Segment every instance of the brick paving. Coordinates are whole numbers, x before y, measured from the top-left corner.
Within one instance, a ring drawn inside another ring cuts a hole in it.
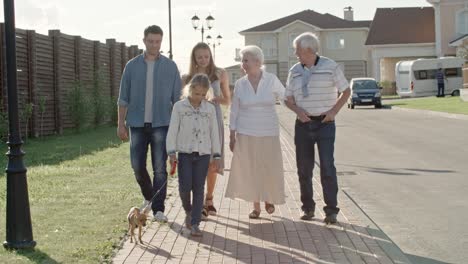
[[[202,238],[192,238],[188,229],[183,226],[185,214],[178,196],[177,179],[172,180],[168,186],[168,197],[166,201],[166,213],[169,220],[167,224],[152,223],[147,226],[143,236],[144,245],[130,243],[127,237],[113,259],[113,263],[256,263],[379,263],[410,263],[404,254],[363,212],[342,189],[339,193],[339,205],[341,209],[338,219],[339,223],[335,225],[325,225],[323,221],[324,215],[321,209],[324,205],[319,177],[314,177],[314,196],[316,203],[316,215],[313,221],[300,221],[301,210],[300,191],[296,173],[294,144],[291,136],[281,128],[281,139],[285,176],[286,204],[276,206],[276,211],[271,215],[262,210],[261,219],[249,219],[248,215],[252,208],[251,203],[224,198],[224,193],[229,175],[229,170],[222,176],[218,176],[214,199],[215,206],[218,210],[218,215],[209,217],[208,221],[202,221],[200,227],[203,231]],[[228,150],[226,154],[226,167],[229,168],[232,153]],[[313,175],[319,175],[317,165]]]

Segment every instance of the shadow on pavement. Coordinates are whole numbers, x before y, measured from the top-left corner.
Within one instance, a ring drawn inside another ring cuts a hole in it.
[[[338,255],[342,254],[343,260],[352,263],[371,262],[380,259],[386,259],[396,263],[409,263],[404,253],[382,232],[374,229],[341,222],[335,225],[325,225],[321,219],[315,218],[311,221],[296,221],[286,218],[274,216],[272,219],[259,217],[258,223],[239,220],[218,215],[217,218],[228,219],[228,223],[233,221],[236,225],[227,224],[212,218],[208,220],[230,229],[238,231],[234,237],[228,235],[222,236],[205,231],[202,238],[194,238],[189,235],[190,231],[174,221],[171,226],[172,231],[179,233],[188,239],[199,242],[205,249],[224,256],[228,256],[241,262],[246,259],[246,263],[269,263],[268,256],[279,258],[280,262],[295,263],[318,263],[322,264],[335,263],[334,256],[330,255],[330,251]],[[370,250],[371,245],[377,242],[383,250]],[[250,243],[243,242],[238,236],[249,236]],[[255,239],[262,246],[256,246]]]
[[[412,264],[449,264],[451,263],[436,260],[423,257],[419,256],[412,255],[410,254],[406,254],[407,256],[410,260]]]
[[[342,163],[336,163],[336,166],[343,166],[360,168],[366,171],[381,174],[387,175],[406,176],[418,176],[427,175],[428,173],[432,173],[437,174],[444,173],[448,174],[457,173],[457,171],[445,169],[431,169],[409,168],[383,168],[373,167],[354,165]]]

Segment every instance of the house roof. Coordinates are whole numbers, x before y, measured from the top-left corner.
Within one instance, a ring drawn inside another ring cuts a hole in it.
[[[291,15],[256,26],[242,31],[239,33],[259,32],[272,31],[276,30],[293,22],[299,20],[309,24],[313,25],[322,29],[347,28],[360,28],[365,27],[369,28],[372,21],[351,21],[345,20],[327,13],[323,14],[318,13],[312,10],[308,9]]]
[[[365,45],[405,44],[418,43],[435,43],[435,30],[434,9],[431,7],[411,7],[409,8],[378,8],[376,11],[367,39]]]

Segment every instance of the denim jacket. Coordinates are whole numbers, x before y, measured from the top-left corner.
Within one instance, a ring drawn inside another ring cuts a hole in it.
[[[179,100],[181,92],[181,81],[179,72],[175,63],[163,55],[159,55],[154,67],[153,78],[153,114],[152,127],[168,126],[169,125],[172,108],[175,103]],[[144,58],[144,53],[128,61],[125,67],[120,84],[120,91],[118,101],[118,106],[127,107],[126,123],[127,127],[144,127],[144,122],[146,87],[146,79],[147,65]]]
[[[175,154],[176,152],[189,153],[196,151],[201,155],[211,154],[214,158],[220,158],[221,149],[219,137],[218,126],[216,118],[216,113],[214,105],[204,100],[201,102],[200,106],[196,109],[192,106],[187,98],[185,98],[175,104],[172,113],[168,132],[166,140],[166,147],[168,155]],[[195,151],[194,147],[199,147]]]

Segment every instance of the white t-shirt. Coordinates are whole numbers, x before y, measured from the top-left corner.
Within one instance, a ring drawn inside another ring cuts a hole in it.
[[[238,133],[251,136],[279,136],[279,128],[278,119],[275,107],[277,100],[283,101],[285,88],[275,75],[262,70],[262,76],[255,92],[247,77],[247,75],[238,80],[235,84],[230,113],[230,129],[234,130]]]
[[[146,61],[147,65],[146,91],[145,100],[145,111],[144,122],[147,123],[152,123],[153,117],[153,85],[154,79],[153,81],[154,73],[153,75],[155,63],[157,61]]]

